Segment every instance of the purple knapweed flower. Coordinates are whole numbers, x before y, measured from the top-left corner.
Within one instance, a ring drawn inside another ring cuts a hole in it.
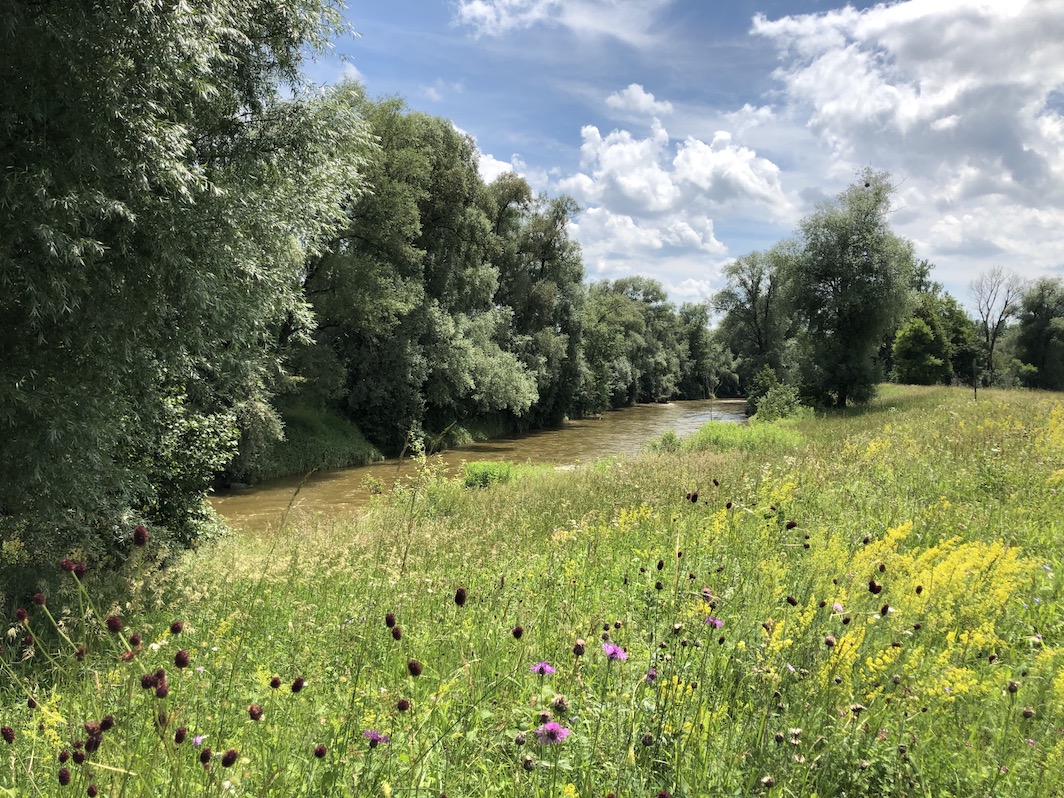
[[[541,676],[553,674],[555,673],[555,669],[548,662],[542,661],[531,666],[531,672]]]
[[[568,729],[553,721],[536,728],[536,733],[539,743],[543,745],[550,745],[558,743],[562,741],[571,734],[571,730]]]
[[[713,626],[713,627],[718,629],[723,627],[724,623],[723,621],[717,618],[711,616],[706,618],[704,622]]]
[[[611,660],[616,660],[623,661],[627,660],[628,656],[624,649],[614,643],[608,641],[603,643],[602,648],[605,655]]]
[[[197,748],[201,746],[206,736],[204,735],[195,735],[193,738],[193,746]]]
[[[658,671],[654,668],[650,668],[647,673],[645,677],[645,681],[649,683],[655,682],[658,676]]]
[[[386,735],[374,729],[369,729],[364,731],[363,735],[369,742],[370,747],[374,748],[381,744],[389,743],[390,738]]]

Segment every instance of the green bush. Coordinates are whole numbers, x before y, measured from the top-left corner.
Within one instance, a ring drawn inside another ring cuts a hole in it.
[[[737,450],[747,452],[779,447],[783,448],[799,446],[803,439],[801,434],[791,428],[775,424],[742,424],[714,421],[703,425],[697,432],[683,440],[683,450],[687,452],[697,452],[709,450]]]
[[[673,453],[682,450],[682,441],[673,430],[669,430],[662,434],[660,438],[649,442],[646,446],[646,450],[653,453]]]
[[[513,478],[514,468],[512,462],[466,462],[464,466],[464,472],[463,485],[468,488],[482,488],[495,484],[508,482]]]
[[[776,384],[769,389],[757,402],[754,417],[761,422],[767,422],[799,416],[803,411],[810,411],[800,402],[799,391],[795,386]]]

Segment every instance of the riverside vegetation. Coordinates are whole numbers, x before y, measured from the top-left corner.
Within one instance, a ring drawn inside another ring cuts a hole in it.
[[[450,478],[426,459],[418,475],[359,518],[330,519],[253,538],[235,534],[189,553],[174,567],[151,573],[156,542],[141,528],[130,547],[136,575],[121,603],[108,603],[106,580],[74,550],[63,564],[66,593],[38,597],[8,620],[0,666],[0,794],[142,796],[238,795],[481,796],[1049,796],[1064,791],[1064,625],[1061,546],[1064,475],[1064,407],[1060,395],[981,390],[887,387],[864,409],[703,432],[660,451],[565,472],[518,466],[468,480]]]

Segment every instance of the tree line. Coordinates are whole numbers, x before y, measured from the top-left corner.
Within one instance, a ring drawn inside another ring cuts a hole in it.
[[[933,263],[915,258],[913,243],[895,234],[889,226],[893,188],[890,174],[866,168],[849,187],[800,222],[796,234],[771,248],[742,255],[723,269],[724,286],[711,300],[720,320],[712,336],[732,354],[741,392],[764,392],[771,383],[794,386],[810,405],[843,407],[871,399],[878,383],[887,380],[910,384],[955,384],[1064,390],[1064,279],[1047,277],[1027,283],[999,266],[979,276],[968,286],[974,317],[932,277]]]
[[[367,188],[347,204],[341,228],[323,252],[305,261],[300,284],[312,315],[286,323],[281,333],[289,366],[301,379],[293,399],[353,420],[374,444],[391,453],[400,450],[413,429],[433,433],[489,415],[511,426],[538,427],[632,403],[711,396],[716,389],[719,353],[711,346],[708,309],[701,305],[673,306],[660,283],[638,276],[587,284],[578,245],[569,237],[569,224],[578,209],[571,198],[535,195],[525,179],[508,172],[487,185],[479,175],[475,145],[448,120],[409,110],[400,99],[369,100],[357,85],[341,88],[352,112],[364,120],[374,144],[366,150],[361,176]]]

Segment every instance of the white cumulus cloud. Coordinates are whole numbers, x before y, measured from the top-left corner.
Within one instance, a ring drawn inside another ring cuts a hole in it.
[[[838,172],[851,174],[866,163],[892,171],[899,184],[898,230],[928,249],[918,254],[945,265],[946,273],[935,275],[962,282],[995,263],[1016,264],[1042,274],[1064,267],[1064,53],[1064,3],[1054,0],[909,0],[858,11],[851,7],[820,14],[793,15],[776,20],[755,16],[751,32],[775,43],[780,59],[775,75],[783,88],[778,111],[807,126],[830,151]]]
[[[646,91],[642,85],[632,83],[626,89],[614,93],[607,98],[606,103],[609,107],[619,110],[650,116],[659,116],[669,113],[674,109],[669,101],[657,101],[653,94]]]

